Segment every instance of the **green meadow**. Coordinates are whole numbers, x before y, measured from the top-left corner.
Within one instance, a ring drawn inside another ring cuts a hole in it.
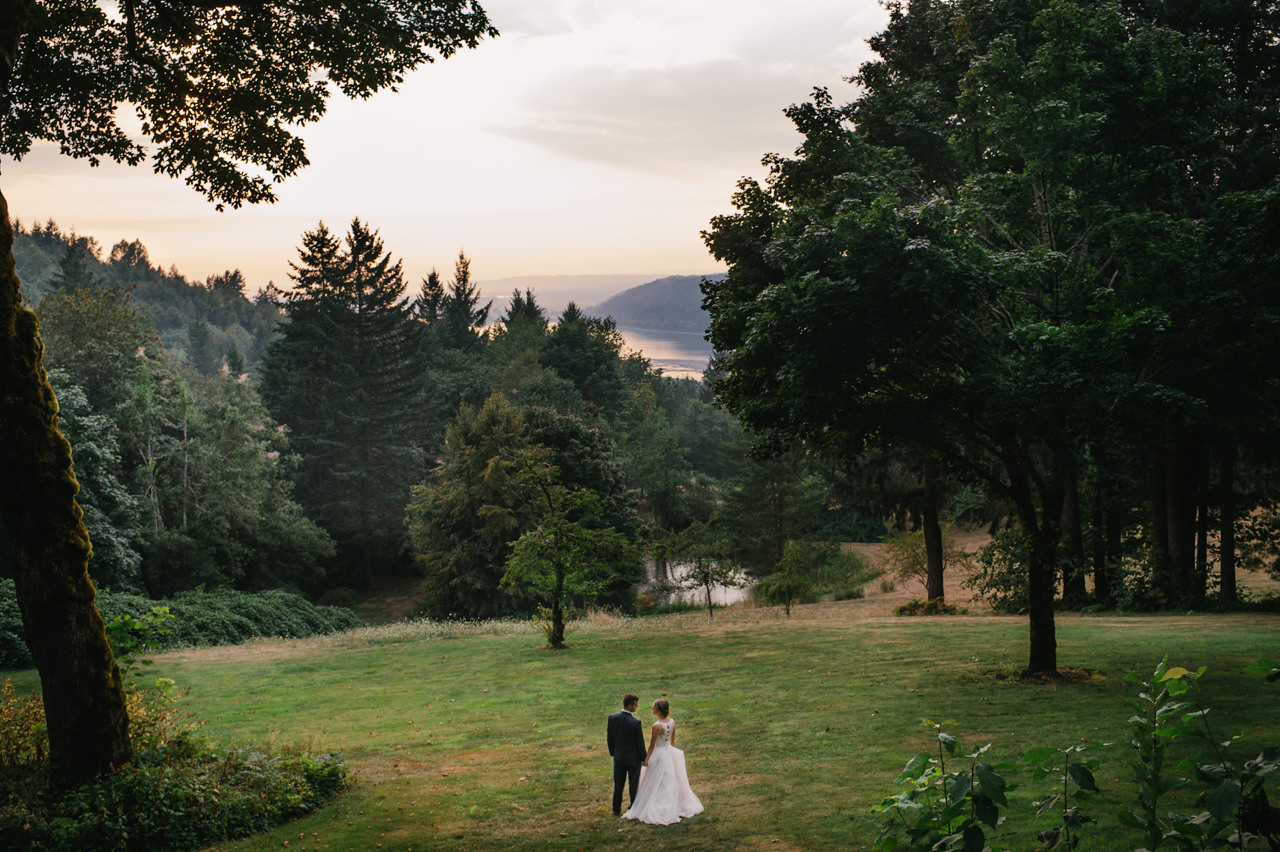
[[[1242,672],[1252,660],[1280,656],[1280,615],[1062,616],[1059,622],[1060,665],[1071,677],[1055,683],[1019,683],[1026,642],[1025,620],[999,617],[896,618],[867,614],[864,601],[780,609],[750,607],[640,619],[596,617],[571,625],[568,651],[546,651],[543,635],[522,624],[392,624],[327,638],[165,654],[144,674],[170,677],[191,690],[185,704],[211,740],[342,752],[354,776],[353,790],[313,816],[219,850],[641,849],[868,849],[883,819],[870,809],[897,788],[894,780],[908,759],[931,745],[920,719],[944,720],[966,748],[992,743],[987,760],[1016,762],[1032,746],[1088,744],[1103,795],[1083,810],[1096,818],[1080,849],[1132,850],[1139,838],[1117,823],[1114,812],[1136,795],[1130,778],[1125,673],[1148,675],[1166,653],[1175,664],[1209,669],[1202,682],[1217,733],[1250,735],[1240,752],[1280,743],[1280,686]],[[620,821],[608,814],[612,775],[604,740],[605,720],[627,690],[640,694],[642,712],[657,697],[668,697],[704,814],[674,826],[658,827]],[[994,838],[993,849],[1037,849],[1035,807],[1051,782],[1034,782],[1029,770],[1014,767],[1007,822]]]

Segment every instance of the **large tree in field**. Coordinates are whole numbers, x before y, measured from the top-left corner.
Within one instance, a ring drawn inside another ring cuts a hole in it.
[[[1247,333],[1255,341],[1266,337],[1276,285],[1268,280],[1234,286],[1225,306],[1211,298],[1224,279],[1205,272],[1212,223],[1240,203],[1225,196],[1222,171],[1232,159],[1221,128],[1230,111],[1228,75],[1220,52],[1197,33],[1178,31],[1104,0],[920,0],[890,6],[890,27],[870,42],[881,57],[861,69],[862,96],[848,107],[836,107],[825,92],[788,112],[805,138],[795,158],[769,157],[769,183],[741,182],[735,213],[715,219],[706,243],[731,269],[725,281],[703,284],[722,376],[716,384],[719,397],[764,437],[802,439],[813,449],[852,456],[868,447],[893,445],[931,451],[952,473],[983,482],[1011,504],[1025,536],[1030,632],[1028,672],[1051,673],[1058,667],[1053,607],[1063,521],[1083,462],[1115,435],[1132,442],[1175,440],[1203,417],[1205,401],[1178,367],[1190,341],[1205,342],[1189,303],[1199,297],[1220,323],[1246,303],[1262,310]],[[1214,366],[1243,375],[1243,364],[1219,357]]]
[[[299,263],[294,264],[295,288],[289,293],[279,338],[270,345],[263,366],[263,394],[275,418],[289,426],[300,461],[297,477],[297,498],[335,539],[350,582],[367,586],[376,570],[398,560],[405,543],[403,510],[409,499],[409,486],[421,479],[419,411],[422,407],[425,365],[421,362],[420,335],[399,262],[392,263],[376,233],[356,219],[342,243],[323,225],[304,235]]]
[[[132,0],[121,4],[83,0],[8,0],[0,6],[0,156],[21,158],[38,142],[53,142],[69,157],[140,164],[152,144],[151,162],[156,171],[180,178],[220,206],[273,200],[273,185],[307,164],[304,146],[292,129],[320,118],[333,89],[357,98],[400,83],[407,71],[496,34],[482,9],[470,0],[349,0],[340,4],[315,0]],[[40,334],[34,314],[22,304],[12,252],[13,234],[9,208],[0,194],[0,514],[10,534],[16,586],[28,643],[41,676],[54,778],[72,785],[131,760],[121,679],[111,655],[86,569],[90,546],[76,501],[70,448],[58,429],[56,404],[41,362]],[[142,139],[132,137],[116,120],[123,108],[140,117]]]

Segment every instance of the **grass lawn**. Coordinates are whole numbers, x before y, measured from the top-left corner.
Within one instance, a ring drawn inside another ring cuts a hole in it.
[[[1058,630],[1060,666],[1078,671],[1077,682],[1026,685],[1013,677],[1026,658],[1026,623],[1020,618],[972,617],[901,619],[868,614],[863,601],[797,607],[789,620],[779,610],[748,608],[638,620],[598,618],[570,626],[568,651],[544,651],[542,635],[518,624],[492,630],[462,627],[450,632],[391,625],[326,639],[165,654],[143,675],[171,677],[192,690],[186,702],[215,741],[290,743],[344,753],[357,779],[354,790],[320,813],[270,833],[218,850],[299,849],[578,849],[635,847],[688,850],[867,849],[882,820],[868,810],[896,788],[893,780],[911,755],[930,747],[920,719],[948,720],[965,747],[992,743],[989,760],[1015,760],[1031,746],[1089,743],[1105,798],[1084,810],[1098,818],[1081,850],[1132,850],[1140,840],[1117,823],[1113,812],[1132,799],[1126,673],[1148,675],[1165,653],[1178,665],[1210,667],[1203,681],[1218,734],[1251,734],[1251,748],[1280,743],[1280,687],[1242,672],[1253,659],[1280,657],[1280,615],[1146,617],[1061,616]],[[706,813],[675,826],[655,827],[619,821],[610,815],[611,771],[605,744],[605,720],[627,690],[640,694],[642,713],[657,696],[669,698],[693,784]],[[1034,806],[1048,790],[1022,769],[1005,774],[1017,787],[993,849],[1035,850]]]

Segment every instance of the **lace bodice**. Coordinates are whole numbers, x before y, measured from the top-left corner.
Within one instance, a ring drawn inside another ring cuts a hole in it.
[[[674,721],[668,718],[655,723],[658,729],[658,734],[657,745],[662,746],[669,745],[674,728]]]

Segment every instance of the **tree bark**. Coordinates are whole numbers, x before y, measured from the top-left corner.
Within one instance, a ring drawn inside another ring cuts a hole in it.
[[[1064,494],[1060,479],[1053,475],[1037,489],[1040,493],[1039,512],[1033,490],[1033,462],[1025,458],[1025,452],[1015,451],[1004,459],[1006,471],[1009,475],[1010,493],[1029,546],[1027,557],[1029,644],[1028,664],[1024,674],[1056,676],[1057,668],[1054,599],[1056,588],[1056,552],[1060,536]]]
[[[923,472],[922,529],[926,552],[926,591],[928,601],[941,600],[945,598],[943,538],[939,520],[937,478],[938,474],[937,460],[931,457],[924,461]]]
[[[1151,460],[1152,482],[1151,500],[1152,514],[1151,534],[1155,557],[1153,583],[1167,602],[1176,595],[1172,578],[1171,561],[1169,549],[1168,471],[1167,450],[1161,449],[1154,452]]]
[[[10,537],[16,591],[28,645],[40,676],[50,745],[51,774],[56,785],[75,786],[130,762],[132,756],[122,678],[111,651],[87,569],[91,546],[75,496],[78,489],[69,445],[57,427],[57,404],[42,363],[42,349],[36,315],[22,305],[12,251],[14,236],[5,198],[0,193],[0,399],[0,510]]]
[[[1195,470],[1196,506],[1195,551],[1191,593],[1193,599],[1198,605],[1203,603],[1207,594],[1208,572],[1210,497],[1210,460],[1207,446],[1200,446],[1194,454]]]
[[[1072,608],[1078,607],[1084,603],[1087,598],[1084,543],[1077,476],[1074,469],[1066,478],[1062,518],[1062,523],[1067,539],[1067,558],[1063,567],[1063,599]]]
[[[1235,506],[1234,476],[1236,453],[1236,445],[1234,440],[1228,439],[1222,442],[1219,477],[1220,495],[1219,499],[1220,513],[1220,595],[1223,601],[1233,602],[1237,600],[1235,535],[1236,511]]]
[[[1183,602],[1193,596],[1192,582],[1194,558],[1195,481],[1194,467],[1190,462],[1192,454],[1181,439],[1166,456],[1166,498],[1165,503],[1168,564],[1171,602]]]

